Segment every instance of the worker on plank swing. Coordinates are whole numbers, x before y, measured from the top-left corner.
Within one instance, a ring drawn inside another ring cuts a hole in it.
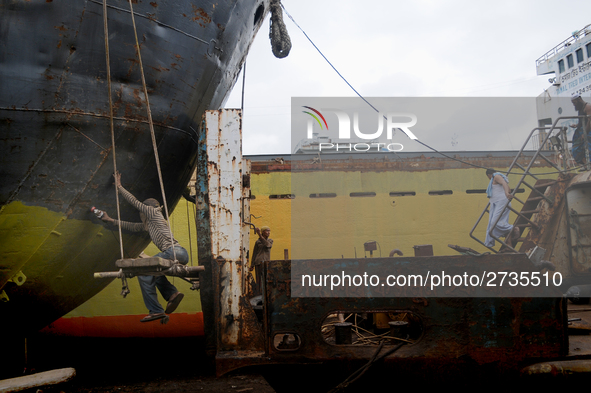
[[[154,256],[174,261],[175,255],[178,262],[184,265],[188,262],[188,252],[172,236],[168,223],[161,212],[162,208],[156,199],[150,198],[142,202],[138,201],[134,196],[121,185],[121,174],[118,172],[114,174],[115,184],[120,194],[133,206],[139,211],[141,222],[137,223],[116,220],[112,218],[105,212],[101,219],[106,222],[120,226],[124,229],[135,232],[147,231],[153,243],[162,251]],[[140,275],[138,278],[144,302],[149,312],[140,322],[146,322],[158,320],[175,311],[184,296],[164,275],[158,276],[150,276]],[[156,289],[157,287],[161,294],[168,302],[165,310],[158,300]]]

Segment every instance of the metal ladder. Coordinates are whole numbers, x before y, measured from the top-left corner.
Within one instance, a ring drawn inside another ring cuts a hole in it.
[[[488,203],[470,232],[470,237],[495,253],[500,251],[517,252],[515,245],[525,240],[524,233],[525,228],[540,230],[539,226],[531,220],[532,216],[539,211],[539,203],[545,200],[552,206],[554,201],[545,195],[546,189],[557,182],[553,180],[539,179],[530,171],[536,160],[543,159],[561,174],[570,170],[567,158],[570,154],[568,150],[568,142],[566,136],[566,127],[560,127],[556,125],[560,120],[585,118],[578,116],[558,117],[551,127],[537,127],[532,130],[522,147],[514,159],[506,173],[512,173],[521,172],[521,178],[512,190],[513,200],[519,202],[522,207],[518,210],[510,206],[510,201],[503,207],[503,212],[508,209],[517,215],[514,225],[521,229],[520,236],[512,247],[502,240],[490,233],[490,236],[502,245],[499,251],[485,245],[483,241],[476,237],[474,233],[484,217],[485,213],[489,212],[490,203]],[[539,131],[545,131],[544,138],[539,147],[525,167],[519,164],[519,159],[524,156],[524,151],[533,136],[539,136]],[[563,155],[563,168],[560,168],[545,156],[542,152],[551,140],[553,145],[557,147]],[[527,199],[522,200],[515,195],[522,185],[531,190]],[[492,227],[496,226],[502,215],[501,214]]]

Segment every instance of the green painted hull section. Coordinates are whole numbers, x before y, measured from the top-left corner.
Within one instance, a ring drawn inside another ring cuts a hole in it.
[[[132,278],[128,280],[130,292],[124,299],[121,295],[121,280],[115,279],[103,290],[95,296],[67,314],[64,318],[79,317],[91,317],[137,315],[139,319],[148,312],[143,302],[137,278]],[[197,252],[196,247],[191,245],[196,243],[195,212],[195,205],[181,199],[170,219],[171,227],[176,239],[185,247],[190,254],[190,259],[188,265],[197,265]],[[201,301],[199,291],[193,291],[189,289],[191,285],[180,278],[168,277],[169,281],[186,295],[176,311],[182,313],[194,313],[201,312]],[[155,255],[160,251],[151,242],[143,252],[149,255]],[[164,300],[159,296],[160,302],[164,305]],[[111,266],[108,270],[112,271],[117,270]]]
[[[67,219],[62,214],[54,212],[42,207],[24,205],[20,202],[13,202],[3,208],[0,218],[0,246],[3,251],[0,255],[0,263],[3,268],[3,279],[25,276],[24,283],[9,281],[3,287],[5,300],[0,306],[4,315],[18,317],[18,325],[26,326],[31,330],[37,330],[69,311],[101,291],[108,282],[94,279],[92,274],[96,271],[116,271],[114,261],[120,257],[118,241],[118,234],[107,229],[98,221]],[[130,255],[138,255],[149,242],[148,238],[135,237],[125,234],[123,244],[136,245],[125,250]]]

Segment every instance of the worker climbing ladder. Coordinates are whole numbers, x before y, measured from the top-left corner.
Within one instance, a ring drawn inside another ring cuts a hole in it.
[[[507,174],[521,174],[520,179],[511,191],[512,199],[522,205],[520,210],[512,207],[509,200],[503,209],[503,213],[507,208],[517,216],[514,226],[520,229],[520,237],[515,239],[511,245],[494,235],[491,230],[490,236],[502,245],[499,251],[487,246],[484,242],[474,235],[485,214],[489,212],[490,202],[484,209],[470,233],[472,238],[489,249],[493,252],[524,252],[533,249],[537,244],[536,240],[539,240],[544,229],[544,220],[552,216],[551,211],[561,206],[559,198],[564,197],[564,188],[567,182],[574,176],[571,172],[574,168],[569,167],[569,162],[567,158],[570,154],[566,137],[566,128],[556,126],[560,120],[580,118],[578,116],[558,117],[551,127],[537,127],[532,130],[519,152],[509,167]],[[556,170],[558,176],[556,180],[539,178],[531,170],[534,164],[541,159],[545,161]],[[538,148],[525,166],[520,163],[520,159],[523,163],[524,151],[533,137],[542,137]],[[542,152],[550,145],[555,146],[562,158],[562,169]],[[530,188],[530,192],[526,200],[519,199],[516,194],[524,189],[522,187]],[[491,228],[495,227],[501,218],[502,212],[496,221],[492,223]],[[545,217],[539,217],[545,211]],[[518,243],[522,243],[520,247],[516,247]]]

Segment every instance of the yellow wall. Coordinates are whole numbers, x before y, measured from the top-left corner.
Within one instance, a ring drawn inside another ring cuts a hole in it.
[[[486,189],[488,182],[483,169],[448,169],[411,172],[394,171],[381,172],[340,171],[312,173],[271,173],[255,174],[251,176],[252,193],[256,198],[251,201],[251,213],[262,217],[253,221],[257,226],[268,225],[272,228],[271,238],[275,241],[270,259],[283,259],[284,249],[288,249],[290,258],[296,259],[345,258],[368,256],[364,251],[364,242],[377,241],[379,249],[373,252],[373,256],[388,256],[391,250],[399,249],[407,256],[414,255],[413,245],[433,244],[434,255],[453,255],[458,253],[449,248],[449,244],[464,246],[483,252],[489,251],[468,235],[489,201],[485,194],[467,194],[467,190]],[[488,217],[487,213],[474,234],[483,241]],[[376,192],[375,197],[349,197],[350,192]],[[335,198],[309,198],[310,193],[336,193]],[[277,195],[294,194],[295,199],[270,199],[268,195]],[[452,195],[430,195],[429,191],[452,190]],[[412,192],[417,194],[413,196],[390,196],[389,192]],[[525,192],[517,195],[524,201],[530,190],[525,188]],[[517,176],[510,176],[510,185],[519,182]],[[251,235],[251,249],[257,237]],[[548,172],[547,168],[541,168],[538,173]],[[514,207],[520,209],[521,204],[514,202]],[[516,218],[512,212],[510,222]]]

